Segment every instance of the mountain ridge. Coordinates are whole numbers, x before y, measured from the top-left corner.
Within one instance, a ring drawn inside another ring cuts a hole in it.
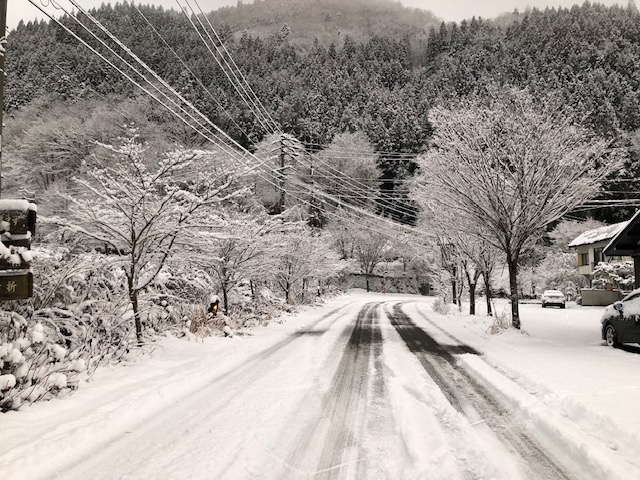
[[[320,44],[327,46],[331,43],[341,44],[347,35],[358,43],[376,35],[390,36],[400,38],[407,35],[413,45],[425,44],[430,28],[441,24],[442,20],[426,10],[406,7],[399,3],[388,0],[353,0],[349,2],[338,0],[259,0],[250,4],[243,4],[240,0],[236,7],[223,7],[208,14],[215,26],[227,25],[237,36],[245,34],[266,37],[279,34],[284,27],[287,32],[288,41],[297,46],[310,45],[317,39]]]

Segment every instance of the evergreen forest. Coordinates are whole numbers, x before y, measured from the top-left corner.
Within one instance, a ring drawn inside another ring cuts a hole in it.
[[[310,0],[264,0],[210,12],[208,17],[254,92],[284,132],[297,138],[310,153],[323,150],[338,134],[363,132],[377,153],[381,175],[380,188],[391,192],[415,171],[414,156],[428,149],[432,128],[427,118],[431,107],[452,104],[461,98],[480,95],[488,88],[512,86],[527,90],[543,105],[558,105],[577,122],[628,152],[626,166],[608,181],[602,202],[638,198],[640,185],[633,181],[640,173],[640,14],[633,4],[609,7],[589,2],[571,8],[515,11],[493,20],[474,18],[457,23],[441,22],[431,14],[384,0],[347,2]],[[6,188],[28,187],[39,191],[57,178],[72,174],[89,152],[83,140],[107,141],[118,134],[119,111],[130,121],[144,119],[148,138],[194,145],[202,140],[170,116],[54,21],[21,23],[9,36],[7,52],[5,163],[7,172],[24,161],[47,163],[46,179],[35,180],[24,173],[7,174]],[[90,12],[157,73],[242,146],[254,150],[268,133],[240,97],[181,11],[120,3],[101,7]],[[633,208],[587,208],[574,214],[611,222],[628,218]],[[66,16],[60,23],[92,45],[91,35]],[[401,199],[408,214],[398,220],[413,223],[410,201]]]

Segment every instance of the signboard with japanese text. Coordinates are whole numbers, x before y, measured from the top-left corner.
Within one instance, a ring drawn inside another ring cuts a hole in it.
[[[20,199],[0,199],[0,301],[18,300],[30,298],[33,293],[33,275],[30,269],[33,255],[30,250],[32,239],[35,235],[37,207],[34,203]]]
[[[33,275],[31,271],[8,271],[6,272],[0,272],[0,301],[28,299],[33,295]]]

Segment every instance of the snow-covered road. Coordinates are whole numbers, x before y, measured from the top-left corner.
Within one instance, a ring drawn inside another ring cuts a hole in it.
[[[537,369],[551,360],[578,377],[579,368],[569,358],[590,366],[588,355],[612,359],[610,365],[638,361],[634,353],[609,350],[599,344],[597,310],[543,311],[537,306],[523,306],[523,319],[530,334],[486,335],[486,318],[435,315],[427,298],[354,293],[256,331],[254,336],[229,339],[209,339],[200,345],[168,338],[162,350],[132,366],[107,369],[71,398],[37,405],[0,416],[0,473],[8,479],[64,478],[69,479],[135,478],[268,479],[338,478],[359,479],[412,478],[436,479],[499,478],[631,478],[640,473],[633,449],[634,432],[616,424],[624,421],[623,411],[606,417],[579,394],[565,396],[557,373],[539,376]],[[615,387],[640,395],[614,378]],[[579,377],[564,385],[578,390]],[[603,419],[612,422],[607,428],[597,429]],[[632,425],[640,416],[630,411]],[[560,343],[563,333],[572,340]],[[577,410],[568,414],[567,405]]]

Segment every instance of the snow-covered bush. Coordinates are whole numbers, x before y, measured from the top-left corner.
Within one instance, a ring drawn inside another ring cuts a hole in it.
[[[604,288],[608,285],[621,290],[629,290],[633,289],[634,281],[634,266],[633,261],[624,261],[626,262],[615,263],[601,262],[594,268],[592,286],[595,288]]]
[[[78,245],[70,243],[66,246],[49,247],[39,246],[38,259],[34,264],[34,297],[28,301],[8,303],[2,306],[8,311],[0,311],[0,409],[4,410],[18,408],[21,404],[72,392],[77,386],[79,381],[91,375],[99,365],[120,360],[137,346],[124,273],[118,265],[119,256],[82,250]],[[182,262],[166,265],[154,281],[140,294],[139,303],[145,342],[153,341],[153,336],[168,331],[183,335],[188,321],[194,319],[194,311],[201,307],[201,301],[211,289],[212,279],[192,265]]]
[[[16,409],[24,403],[66,394],[77,388],[79,381],[91,375],[100,363],[121,358],[130,348],[130,328],[121,299],[125,291],[118,271],[112,270],[108,257],[94,253],[78,254],[67,248],[43,249],[38,252],[38,260],[34,265],[34,297],[28,301],[6,303],[0,311],[0,375],[3,379],[0,394],[0,410]]]
[[[446,303],[442,298],[437,298],[434,302],[432,306],[432,309],[437,313],[442,315],[446,315],[449,314],[450,308],[450,304]]]
[[[0,378],[4,379],[0,387],[0,412],[18,408],[24,403],[67,394],[76,389],[80,380],[85,379],[94,371],[100,358],[99,353],[103,355],[114,354],[119,348],[101,348],[97,332],[101,327],[94,328],[89,321],[64,318],[65,311],[55,312],[54,318],[49,319],[42,317],[38,321],[30,320],[14,312],[0,311]],[[119,349],[127,347],[122,342]]]

